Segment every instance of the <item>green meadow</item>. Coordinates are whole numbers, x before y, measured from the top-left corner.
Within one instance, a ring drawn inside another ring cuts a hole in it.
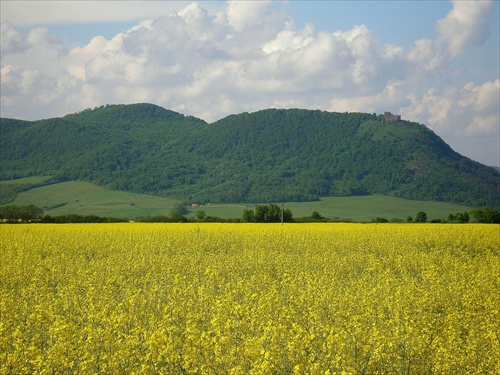
[[[38,187],[18,193],[16,199],[8,204],[20,206],[32,204],[45,209],[48,215],[54,216],[68,214],[108,216],[128,218],[132,220],[139,217],[162,215],[168,215],[179,201],[178,200],[148,195],[109,190],[87,182],[70,181]],[[331,218],[350,219],[357,221],[370,221],[378,216],[389,220],[397,218],[405,220],[409,216],[414,217],[418,211],[426,212],[429,220],[436,219],[446,219],[449,213],[470,211],[471,207],[440,202],[415,201],[379,195],[352,197],[326,197],[314,202],[285,202],[284,207],[292,211],[295,218],[306,216],[310,216],[313,211],[319,212],[322,216]],[[188,216],[194,216],[200,210],[205,211],[206,215],[224,218],[241,217],[244,209],[255,209],[257,204],[243,203],[233,204],[206,204],[194,208],[188,207],[189,212]],[[28,183],[43,182],[43,178],[33,178],[8,181],[1,184]]]
[[[310,216],[314,210],[324,217],[344,219],[350,219],[361,222],[366,221],[370,221],[377,217],[383,217],[389,220],[397,218],[405,220],[409,216],[415,217],[415,215],[418,211],[422,211],[426,212],[429,220],[436,219],[446,219],[449,213],[453,213],[470,211],[472,207],[439,202],[429,202],[415,201],[379,195],[369,195],[371,196],[349,197],[326,197],[314,202],[288,202],[284,203],[284,207],[292,211],[295,218],[299,217]],[[255,209],[256,204],[216,204],[198,207],[190,210],[192,215],[196,214],[196,210],[203,210],[209,215],[223,217],[241,217],[243,209]]]
[[[129,218],[131,219],[142,216],[150,216],[168,214],[178,202],[177,200],[140,194],[109,190],[87,182],[69,181],[60,183],[38,187],[19,193],[14,201],[8,204],[20,206],[32,204],[45,209],[48,215],[55,216],[59,215],[72,214],[108,216]]]

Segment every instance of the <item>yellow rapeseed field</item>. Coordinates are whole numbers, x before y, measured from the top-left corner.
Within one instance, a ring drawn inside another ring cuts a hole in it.
[[[500,374],[500,225],[371,224],[144,224],[1,225],[0,340],[0,374]]]

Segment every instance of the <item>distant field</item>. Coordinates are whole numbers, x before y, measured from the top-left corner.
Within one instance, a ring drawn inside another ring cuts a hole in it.
[[[106,216],[122,217],[131,219],[143,216],[168,215],[178,201],[173,199],[116,191],[108,190],[88,182],[69,181],[56,184],[35,188],[18,194],[17,198],[8,205],[21,206],[31,204],[44,208],[50,216],[54,216],[74,213],[74,214]]]
[[[371,196],[351,197],[328,197],[322,198],[320,202],[300,203],[292,203],[286,206],[290,208],[296,217],[305,216],[309,216],[314,210],[319,212],[322,216],[329,217],[352,218],[357,221],[369,221],[373,218],[378,217],[384,217],[388,219],[399,218],[406,220],[407,216],[411,216],[414,218],[416,213],[420,211],[426,212],[429,220],[433,219],[446,218],[451,213],[470,211],[473,208],[465,206],[439,202],[414,201],[398,198],[379,195],[369,195]]]
[[[108,190],[88,182],[70,181],[41,187],[19,193],[16,200],[8,204],[21,206],[31,204],[45,208],[50,216],[54,216],[72,213],[85,215],[90,214],[105,216],[123,217],[132,219],[143,216],[168,215],[179,200],[139,194]],[[407,216],[414,216],[419,211],[426,212],[429,220],[434,219],[444,219],[451,213],[470,211],[471,207],[438,202],[428,202],[414,201],[378,195],[357,197],[327,197],[315,202],[293,202],[285,203],[285,207],[292,210],[294,217],[310,216],[313,211],[319,212],[322,216],[327,217],[349,218],[355,221],[369,221],[377,217],[383,217],[389,220],[397,218],[406,220]],[[194,208],[189,208],[190,212],[188,216],[195,216],[197,211],[202,210],[209,216],[216,216],[224,218],[241,217],[244,209],[255,209],[256,204],[242,204],[209,204]],[[8,183],[25,183],[27,179],[19,179]]]
[[[414,218],[417,211],[423,211],[427,213],[429,220],[436,219],[445,219],[451,213],[470,211],[472,207],[439,202],[429,202],[415,201],[378,195],[370,195],[372,196],[350,197],[325,197],[316,202],[286,202],[283,207],[290,209],[293,213],[294,217],[310,216],[313,211],[319,212],[322,216],[331,218],[336,217],[343,219],[352,219],[355,221],[371,221],[371,219],[378,217],[383,217],[389,220],[397,218],[406,220],[409,215]],[[203,210],[209,215],[224,217],[240,217],[244,209],[255,209],[256,204],[219,204],[203,206],[191,210],[191,214],[195,216],[196,210]]]

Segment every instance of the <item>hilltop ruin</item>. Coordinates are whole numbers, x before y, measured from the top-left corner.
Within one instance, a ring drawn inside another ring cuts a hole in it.
[[[384,114],[382,117],[382,124],[388,123],[389,122],[393,122],[397,124],[402,124],[401,117],[401,115],[394,115],[390,112],[384,112]]]

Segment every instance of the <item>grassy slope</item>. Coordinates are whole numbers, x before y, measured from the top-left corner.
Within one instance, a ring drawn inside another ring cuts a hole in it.
[[[61,183],[40,187],[19,193],[16,199],[9,204],[19,206],[31,204],[46,208],[49,215],[53,216],[73,213],[78,214],[92,214],[102,216],[108,216],[134,218],[142,216],[167,215],[178,201],[173,199],[109,190],[87,182],[68,181]]]
[[[173,199],[108,190],[90,183],[71,181],[36,188],[19,194],[15,201],[9,204],[18,206],[32,204],[48,208],[48,214],[52,216],[72,213],[81,214],[93,214],[103,216],[126,217],[131,219],[142,216],[168,215],[178,201]],[[356,221],[369,221],[376,217],[395,218],[406,219],[410,214],[413,218],[418,211],[425,211],[430,219],[445,219],[449,213],[453,213],[469,211],[470,207],[438,202],[428,202],[414,201],[378,195],[357,197],[328,197],[316,202],[285,203],[285,208],[291,209],[295,217],[308,216],[315,210],[325,217],[351,218]],[[213,204],[190,209],[190,215],[194,216],[198,210],[203,210],[208,215],[226,218],[233,217],[241,217],[244,208],[255,209],[255,204]]]

